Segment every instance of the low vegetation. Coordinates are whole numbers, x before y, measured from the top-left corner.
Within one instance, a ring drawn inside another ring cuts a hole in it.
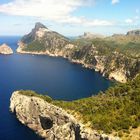
[[[36,96],[63,108],[70,111],[71,112],[79,114],[79,116],[81,116],[84,123],[89,123],[92,128],[106,132],[106,133],[119,132],[118,134],[121,136],[122,132],[129,133],[129,131],[133,128],[137,128],[140,124],[140,75],[133,80],[125,84],[119,84],[115,86],[110,88],[105,92],[101,92],[96,96],[94,96],[87,98],[77,100],[68,102],[69,101],[64,101],[52,100],[50,97],[37,94],[35,92],[31,91],[20,91],[20,94],[22,94],[30,96]]]
[[[92,44],[97,48],[95,49],[99,52],[98,55],[107,55],[105,56],[111,55],[113,51],[119,52],[129,57],[134,58],[132,57],[136,58],[139,58],[140,56],[140,38],[136,36],[123,36],[117,37],[118,36],[114,37],[103,38],[87,39],[78,39],[73,42],[81,48],[81,46],[89,46],[87,45]]]
[[[33,41],[27,45],[27,47],[22,50],[27,51],[38,51],[36,52],[45,51],[46,50],[45,45],[43,43],[36,40],[34,41]]]
[[[50,102],[48,103],[52,102],[52,98],[46,95],[39,94],[31,90],[25,90],[27,91],[21,90],[20,89],[19,94],[20,94],[28,96],[32,96],[30,97],[34,96],[32,97],[38,97],[44,100],[45,101]]]

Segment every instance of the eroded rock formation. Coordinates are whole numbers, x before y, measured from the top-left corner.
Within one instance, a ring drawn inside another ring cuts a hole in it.
[[[108,135],[101,135],[94,131],[88,128],[85,128],[85,126],[77,121],[73,116],[69,114],[64,110],[45,101],[44,100],[37,97],[22,95],[17,91],[12,94],[12,96],[10,100],[10,110],[14,113],[15,113],[20,122],[33,130],[41,136],[47,140],[102,140],[107,140],[105,139],[115,140],[115,138],[106,136]]]

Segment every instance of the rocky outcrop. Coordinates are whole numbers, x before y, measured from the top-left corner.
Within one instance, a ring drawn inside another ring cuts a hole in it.
[[[140,62],[138,59],[136,59],[126,56],[126,55],[111,49],[103,46],[98,45],[94,45],[94,41],[93,43],[89,43],[87,38],[93,37],[94,38],[98,37],[86,32],[83,37],[84,37],[84,39],[80,39],[78,40],[79,44],[71,42],[70,40],[56,32],[50,30],[46,27],[40,23],[37,23],[34,28],[29,34],[24,36],[19,42],[18,44],[19,46],[17,50],[18,54],[19,53],[38,54],[39,56],[41,54],[53,56],[60,56],[66,58],[72,62],[81,64],[85,67],[93,69],[100,72],[102,75],[110,79],[113,79],[119,82],[125,83],[128,79],[133,78],[136,76],[136,75],[140,70],[139,66],[135,64]],[[85,44],[86,40],[87,39],[87,44],[86,42]],[[106,47],[106,42],[105,45]]]
[[[120,81],[124,83],[128,82],[127,81],[127,77],[125,76],[125,72],[122,70],[118,70],[111,72],[109,75],[109,79],[113,79],[112,78],[116,80],[116,81]]]
[[[35,41],[37,41],[34,43],[38,43],[43,51],[51,49],[52,50],[56,49],[57,48],[61,48],[68,44],[70,42],[69,39],[68,39],[62,35],[56,32],[49,29],[42,24],[40,23],[36,23],[35,26],[30,33],[24,36],[23,37],[20,42],[23,44],[24,44],[24,48],[21,49],[25,49],[27,51],[32,44],[29,43],[31,43]],[[32,49],[32,51],[39,51],[37,50],[39,49],[36,48]],[[20,48],[20,45],[19,46]],[[40,49],[39,50],[40,52]]]
[[[2,44],[0,47],[0,54],[6,54],[4,55],[13,54],[13,50],[6,44]]]
[[[28,96],[20,94],[19,94],[18,90],[12,94],[10,101],[10,110],[14,113],[15,113],[20,122],[33,130],[37,133],[44,138],[48,140],[102,140],[107,140],[105,139],[111,140],[115,140],[115,138],[110,136],[110,137],[104,134],[98,134],[97,132],[85,127],[85,126],[77,121],[73,116],[69,114],[61,108],[60,108],[49,103],[38,97]]]
[[[140,30],[134,30],[127,32],[127,34],[125,35],[132,36],[140,36]]]

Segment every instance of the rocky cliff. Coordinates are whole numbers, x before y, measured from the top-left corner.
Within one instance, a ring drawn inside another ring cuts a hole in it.
[[[29,52],[27,51],[32,52],[41,52],[50,51],[52,52],[56,50],[57,49],[61,49],[70,42],[69,39],[68,39],[60,34],[56,32],[49,29],[42,24],[40,23],[36,23],[35,27],[34,28],[30,33],[24,36],[21,40],[20,42],[19,40],[19,46],[21,46],[17,49],[17,53],[18,52],[22,53],[22,51],[25,52],[23,51]]]
[[[5,54],[5,55],[9,54],[13,54],[13,50],[6,44],[2,44],[0,47],[0,54]]]
[[[37,23],[34,28],[29,34],[24,36],[19,42],[19,46],[17,50],[18,53],[41,54],[47,54],[53,56],[61,56],[68,59],[72,62],[77,63],[79,63],[86,67],[93,69],[102,73],[103,76],[105,76],[110,79],[114,79],[117,81],[124,83],[129,79],[134,78],[140,70],[140,62],[139,58],[140,54],[139,44],[133,43],[134,39],[133,38],[129,39],[130,41],[126,43],[128,44],[121,43],[123,44],[117,43],[121,41],[122,41],[122,37],[118,39],[118,36],[110,39],[103,38],[87,39],[86,38],[78,39],[72,42],[70,40],[56,32],[50,30],[46,27],[40,23]],[[123,40],[128,40],[127,39],[126,35],[124,38],[124,36],[123,35]],[[117,42],[113,41],[115,40],[119,41]],[[86,36],[90,34],[85,34]]]
[[[97,133],[97,132],[85,127],[85,126],[77,121],[73,116],[69,114],[61,108],[53,105],[54,104],[49,103],[42,99],[38,97],[23,95],[18,92],[20,91],[17,91],[12,94],[10,101],[10,110],[14,113],[15,113],[20,122],[33,130],[37,133],[42,137],[48,140],[107,140],[105,139],[115,140],[115,138],[114,137],[110,137],[106,135],[101,135]]]

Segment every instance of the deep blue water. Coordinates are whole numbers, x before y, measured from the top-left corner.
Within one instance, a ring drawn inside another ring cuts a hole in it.
[[[78,98],[88,97],[94,94],[96,94],[101,90],[106,90],[111,84],[111,82],[102,77],[99,73],[95,72],[92,70],[86,69],[79,65],[70,63],[68,60],[62,58],[58,58],[40,55],[41,56],[33,55],[23,55],[15,53],[12,55],[5,56],[0,54],[0,140],[42,140],[36,134],[26,127],[19,123],[19,122],[12,113],[9,112],[10,97],[13,91],[21,89],[27,89],[34,90],[38,92],[43,94],[47,94],[55,99],[71,100],[80,99]],[[0,44],[5,43],[15,50],[17,47],[17,42],[20,37],[0,37]]]

